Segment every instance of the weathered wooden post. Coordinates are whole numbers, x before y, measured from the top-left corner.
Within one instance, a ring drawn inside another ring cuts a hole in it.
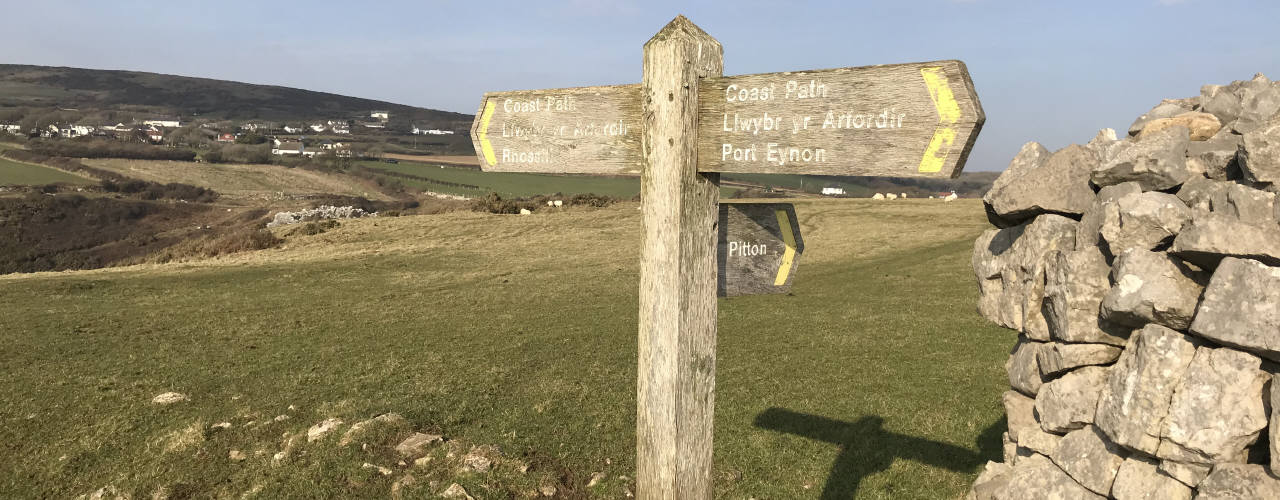
[[[644,45],[642,84],[485,93],[470,134],[481,165],[485,171],[641,175],[643,241],[641,253],[638,342],[637,497],[644,499],[711,499],[718,293],[725,296],[777,293],[789,291],[803,245],[794,208],[787,204],[737,204],[718,209],[719,172],[940,177],[959,175],[985,118],[963,62],[948,61],[722,77],[723,57],[720,43],[680,15]]]
[[[698,79],[723,74],[723,56],[721,44],[684,17],[679,15],[644,45],[642,91],[644,168],[641,175],[643,241],[640,267],[637,437],[637,497],[643,499],[712,499],[712,449],[717,323],[717,237],[719,174],[697,172]]]

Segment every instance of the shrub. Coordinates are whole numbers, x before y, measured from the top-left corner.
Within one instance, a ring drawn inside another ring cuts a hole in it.
[[[115,158],[157,160],[194,161],[197,152],[187,149],[176,149],[139,143],[102,140],[38,140],[28,142],[28,149],[43,155],[84,158]]]
[[[518,213],[520,208],[515,202],[503,199],[496,193],[491,192],[484,197],[473,200],[471,210],[476,211],[498,214],[514,214]]]

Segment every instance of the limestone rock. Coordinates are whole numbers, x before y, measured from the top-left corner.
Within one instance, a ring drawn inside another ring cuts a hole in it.
[[[1258,225],[1246,223],[1235,217],[1220,213],[1198,214],[1179,234],[1168,252],[1205,269],[1215,268],[1223,256],[1248,258],[1274,265],[1280,265],[1280,227],[1272,225]]]
[[[342,420],[337,418],[329,418],[310,427],[307,432],[307,438],[308,442],[313,442],[321,438],[327,434],[335,430],[344,423]]]
[[[1181,384],[1174,392],[1157,453],[1158,457],[1177,461],[1209,464],[1243,459],[1245,447],[1255,442],[1267,422],[1263,398],[1263,389],[1270,376],[1260,369],[1261,361],[1258,357],[1228,348],[1202,347],[1198,348]]]
[[[1239,97],[1234,90],[1220,85],[1207,85],[1202,88],[1201,99],[1203,111],[1216,115],[1221,123],[1228,124],[1233,123],[1240,116],[1242,109]]]
[[[1194,355],[1196,346],[1190,339],[1178,332],[1162,326],[1151,324],[1134,333],[1118,361],[1112,368],[1101,394],[1094,422],[1114,443],[1151,455],[1156,452],[1160,440],[1162,423],[1168,414],[1170,400]]]
[[[1093,152],[1100,162],[1105,161],[1110,158],[1123,146],[1123,142],[1118,140],[1116,134],[1115,130],[1108,128],[1102,128],[1095,136],[1085,147]]]
[[[1119,357],[1122,349],[1120,347],[1104,344],[1075,344],[1051,343],[1042,347],[1038,353],[1038,363],[1043,377],[1049,377],[1084,366],[1097,365],[1104,365],[1112,363]]]
[[[1272,82],[1260,73],[1252,80],[1246,82],[1232,83],[1236,88],[1236,93],[1240,99],[1240,113],[1237,119],[1231,122],[1223,122],[1239,134],[1246,134],[1264,126],[1268,120],[1275,116],[1280,109],[1280,92]]]
[[[1214,136],[1223,126],[1215,115],[1202,112],[1184,112],[1172,117],[1155,119],[1147,122],[1138,135],[1138,140],[1175,126],[1181,126],[1190,129],[1190,141],[1204,141]]]
[[[1200,173],[1204,177],[1215,180],[1233,180],[1241,178],[1242,174],[1237,160],[1237,156],[1244,143],[1242,136],[1233,134],[1227,130],[1223,130],[1213,137],[1204,141],[1196,141],[1189,143],[1187,151],[1187,164],[1189,170]]]
[[[1048,458],[1037,454],[1023,459],[1011,469],[1007,487],[997,493],[995,499],[1000,500],[1024,500],[1028,499],[1049,500],[1100,500],[1105,498],[1080,485]]]
[[[1138,455],[1134,455],[1126,459],[1121,465],[1109,495],[1117,500],[1189,500],[1193,497],[1191,488],[1169,476],[1158,472],[1158,461]]]
[[[379,474],[385,476],[389,476],[394,473],[391,469],[371,463],[366,462],[361,465],[361,469],[374,470]]]
[[[408,422],[401,415],[394,413],[387,413],[353,424],[341,437],[338,444],[340,446],[346,446],[354,442],[364,438],[366,434],[377,429],[389,427],[397,428],[408,427]]]
[[[1010,440],[1016,443],[1023,429],[1039,429],[1040,427],[1035,417],[1035,400],[1016,391],[1011,390],[1003,393],[1002,400],[1007,418],[1008,435]]]
[[[966,495],[966,500],[993,500],[999,492],[1006,488],[1010,479],[1012,468],[1009,464],[988,461]]]
[[[1020,331],[1023,327],[1024,314],[1023,309],[1027,304],[1039,304],[1034,296],[1029,297],[1028,289],[1042,271],[1041,264],[1052,251],[1073,249],[1077,222],[1059,215],[1050,214],[1040,216],[1028,223],[1004,229],[984,232],[975,242],[972,264],[980,286],[980,299],[978,309],[982,315],[1000,326]]]
[[[1213,212],[1220,213],[1234,217],[1246,223],[1265,226],[1273,226],[1277,225],[1276,214],[1276,194],[1256,189],[1237,183],[1223,183],[1222,187],[1214,192],[1210,197],[1210,205]]]
[[[1133,136],[1139,135],[1143,130],[1147,124],[1155,120],[1170,118],[1187,112],[1187,109],[1174,103],[1162,102],[1146,113],[1142,115],[1133,122],[1128,130],[1128,135]]]
[[[1077,227],[1076,242],[1076,248],[1080,250],[1088,249],[1097,246],[1101,240],[1100,232],[1104,222],[1107,203],[1112,203],[1121,198],[1130,194],[1138,194],[1142,192],[1141,186],[1135,182],[1127,182],[1101,188],[1091,206],[1085,211]],[[1206,211],[1209,209],[1206,201]]]
[[[1092,171],[1091,178],[1092,182],[1101,187],[1132,181],[1138,182],[1146,191],[1158,191],[1172,188],[1181,184],[1192,176],[1186,165],[1186,154],[1191,132],[1185,127],[1173,126],[1128,143],[1116,152],[1115,156],[1100,164]]]
[[[1183,184],[1177,193],[1178,198],[1193,211],[1193,219],[1199,215],[1196,214],[1210,212],[1212,207],[1211,201],[1215,194],[1227,187],[1228,183],[1215,181],[1201,177],[1193,177]]]
[[[1162,460],[1158,468],[1160,472],[1166,474],[1184,484],[1193,488],[1205,479],[1211,471],[1211,466],[1202,464],[1188,463],[1183,463],[1170,460]]]
[[[1257,129],[1243,135],[1243,148],[1238,157],[1239,165],[1244,178],[1251,182],[1273,184],[1280,180],[1280,117],[1272,119]]]
[[[439,495],[444,498],[455,498],[467,500],[474,500],[462,486],[456,483],[453,483]]]
[[[1052,457],[1056,453],[1062,439],[1062,435],[1046,432],[1037,426],[1025,430],[1019,435],[1019,439],[1017,444],[1020,456],[1028,456],[1033,453],[1039,454]]]
[[[1192,333],[1225,345],[1238,347],[1274,361],[1280,361],[1280,293],[1280,268],[1267,266],[1252,260],[1228,257],[1224,259],[1212,276],[1190,329]]]
[[[462,464],[467,469],[479,473],[484,473],[488,471],[492,465],[492,460],[486,455],[482,449],[478,448],[474,448],[462,457]]]
[[[1045,159],[1043,147],[1030,142],[1019,152],[1001,178],[1009,177],[1006,181],[994,184],[983,199],[1001,219],[1013,222],[1025,220],[1045,213],[1082,214],[1092,201],[1095,195],[1089,184],[1090,172],[1100,163],[1097,155],[1085,146],[1072,145],[1053,153]]]
[[[76,500],[131,500],[132,496],[128,492],[122,491],[113,485],[107,485],[91,493],[78,496]]]
[[[426,450],[430,445],[441,442],[444,437],[439,435],[416,432],[403,440],[395,446],[396,451],[402,456],[412,458],[420,457],[425,454]]]
[[[1045,383],[1037,395],[1034,404],[1040,427],[1045,431],[1056,433],[1065,433],[1082,428],[1094,422],[1095,414],[1102,388],[1106,383],[1109,372],[1108,367],[1088,366],[1068,373],[1060,378]]]
[[[1113,271],[1113,278],[1116,284],[1107,294],[1101,305],[1101,316],[1111,322],[1138,327],[1150,322],[1178,330],[1186,330],[1190,325],[1206,280],[1202,274],[1188,266],[1180,260],[1167,254],[1139,249],[1130,249],[1117,257]]]
[[[1017,442],[1012,439],[1008,432],[1002,433],[1002,455],[1004,462],[1014,466],[1020,458],[1017,451],[1018,446]]]
[[[1030,341],[1021,336],[1011,352],[1010,358],[1006,362],[1005,367],[1008,374],[1011,387],[1016,390],[1026,395],[1034,397],[1040,388],[1043,382],[1038,364],[1037,355],[1044,343]]]
[[[168,392],[157,395],[152,399],[152,403],[162,405],[167,405],[190,400],[187,395],[175,392]]]
[[[1196,499],[1201,500],[1222,500],[1273,499],[1280,498],[1280,480],[1268,474],[1263,466],[1254,464],[1241,464],[1229,463],[1216,465],[1210,474],[1198,487]]]
[[[1105,204],[1103,210],[1103,222],[1100,232],[1111,255],[1118,255],[1130,248],[1137,248],[1151,250],[1170,242],[1192,218],[1192,212],[1177,196],[1159,192],[1146,192],[1138,194],[1131,194],[1120,198],[1113,203]]]
[[[1051,338],[1059,341],[1081,343],[1100,343],[1123,346],[1128,333],[1101,322],[1099,314],[1100,305],[1110,287],[1110,269],[1100,251],[1095,248],[1068,252],[1059,252],[1051,256],[1045,270],[1045,296],[1042,307]]]
[[[229,451],[228,456],[228,460],[235,462],[240,462],[246,460],[247,456],[243,451],[233,449]]]
[[[1108,495],[1117,474],[1128,453],[1112,442],[1092,425],[1068,433],[1062,440],[1058,449],[1051,458],[1058,466],[1081,485],[1099,495]]]
[[[1271,458],[1270,469],[1273,475],[1280,476],[1280,373],[1272,375],[1268,396],[1270,399],[1269,411],[1270,409],[1269,426],[1269,449]]]

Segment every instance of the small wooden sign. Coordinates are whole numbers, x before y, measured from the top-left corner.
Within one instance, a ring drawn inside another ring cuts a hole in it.
[[[709,172],[774,173],[919,177],[958,177],[985,117],[965,65],[959,61],[942,61],[710,78],[699,87],[698,171]]]
[[[616,86],[587,87],[486,93],[470,132],[483,171],[607,174],[639,174],[643,162],[641,144],[641,85],[620,85]]]
[[[719,219],[717,292],[719,296],[731,296],[788,293],[804,246],[793,204],[785,203],[720,203],[719,208]]]

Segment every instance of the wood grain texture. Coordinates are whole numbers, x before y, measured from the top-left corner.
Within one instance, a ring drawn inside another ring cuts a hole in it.
[[[717,295],[728,297],[750,295],[786,293],[790,291],[804,246],[794,206],[788,203],[721,203],[718,210]],[[788,230],[783,231],[782,222],[777,214],[782,211]],[[788,245],[793,249],[788,258]]]
[[[716,300],[716,257],[718,174],[697,173],[697,110],[699,78],[722,74],[723,60],[721,44],[680,15],[645,44],[643,54],[644,170],[641,176],[643,233],[639,298],[637,449],[637,497],[641,499],[712,499],[712,449],[717,308]]]
[[[500,92],[486,93],[474,120],[470,136],[483,171],[638,175],[642,166],[641,135],[641,85],[625,85]]]
[[[957,60],[722,77],[706,80],[700,88],[699,171],[917,177],[954,177],[960,174],[985,117],[965,65]],[[934,162],[922,162],[934,141],[938,141]]]

